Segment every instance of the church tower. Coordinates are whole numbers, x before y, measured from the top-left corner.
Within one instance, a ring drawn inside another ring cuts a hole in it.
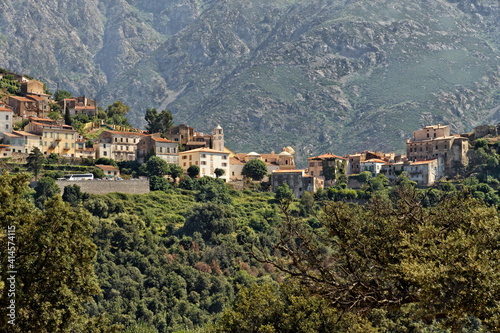
[[[222,127],[220,125],[216,125],[218,126],[214,129],[213,141],[212,139],[213,145],[213,149],[219,151],[224,151],[224,135]]]

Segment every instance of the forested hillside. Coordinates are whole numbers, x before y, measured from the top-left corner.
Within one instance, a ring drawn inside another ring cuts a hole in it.
[[[392,184],[382,175],[372,178],[369,172],[356,176],[363,186],[357,190],[346,188],[345,178],[335,186],[295,199],[287,186],[280,187],[275,194],[267,192],[257,183],[242,191],[234,190],[220,180],[205,177],[194,179],[187,177],[176,183],[152,181],[152,186],[160,185],[163,190],[141,195],[120,194],[90,195],[80,192],[78,186],[67,186],[62,195],[49,172],[32,191],[27,186],[28,176],[2,174],[0,178],[1,265],[0,304],[5,309],[11,299],[7,258],[15,256],[17,321],[15,327],[8,326],[6,316],[0,319],[0,330],[48,332],[147,332],[401,332],[494,331],[500,328],[498,312],[500,290],[499,207],[499,142],[477,140],[471,152],[471,165],[464,171],[469,177],[461,181],[440,181],[433,188],[420,189],[403,174]],[[8,232],[15,225],[15,238]],[[6,251],[15,243],[15,250]]]
[[[171,109],[177,122],[183,122],[207,132],[220,123],[225,128],[228,147],[237,151],[276,150],[287,144],[296,148],[298,162],[317,152],[333,151],[339,154],[365,149],[403,150],[404,140],[419,126],[437,123],[450,124],[456,132],[471,130],[474,125],[500,122],[499,72],[498,63],[500,7],[497,0],[365,1],[330,0],[296,1],[171,0],[167,1],[82,0],[75,2],[52,0],[41,2],[9,0],[0,3],[0,66],[47,80],[52,91],[59,87],[72,92],[97,97],[103,107],[119,99],[131,106],[130,118],[134,126],[144,125],[142,116],[147,108]]]

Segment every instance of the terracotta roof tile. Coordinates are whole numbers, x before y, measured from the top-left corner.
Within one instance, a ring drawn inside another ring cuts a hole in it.
[[[322,159],[333,158],[342,159],[346,159],[346,158],[332,154],[328,153],[327,154],[323,154],[318,156],[308,158],[308,160],[311,159]]]
[[[291,170],[274,170],[273,173],[298,173],[300,172],[301,173],[306,171],[302,169],[293,169]]]
[[[109,171],[118,171],[120,170],[111,165],[96,165],[94,166],[102,170]]]

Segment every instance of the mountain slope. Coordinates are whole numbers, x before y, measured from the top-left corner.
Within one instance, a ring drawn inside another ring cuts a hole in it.
[[[499,49],[500,41],[500,7],[497,1],[488,0],[370,1],[353,0],[311,1],[200,1],[181,0],[171,1],[99,1],[81,0],[68,5],[63,1],[52,0],[35,7],[31,1],[5,1],[0,16],[0,66],[46,78],[51,84],[90,95],[95,93],[103,106],[119,98],[133,107],[129,118],[137,125],[143,125],[143,115],[147,107],[170,108],[176,122],[186,122],[200,130],[209,131],[218,123],[224,126],[229,147],[238,151],[257,150],[276,150],[286,145],[294,146],[299,160],[322,151],[333,151],[338,154],[364,149],[403,149],[405,139],[420,126],[435,123],[450,123],[455,131],[469,130],[475,125],[500,121]],[[29,29],[31,25],[39,27],[40,37]],[[25,52],[26,48],[40,51]]]

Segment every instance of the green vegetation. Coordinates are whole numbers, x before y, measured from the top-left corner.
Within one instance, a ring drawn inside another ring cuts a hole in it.
[[[243,166],[242,173],[242,175],[248,177],[252,178],[254,181],[258,181],[262,180],[267,173],[267,168],[266,163],[259,159],[253,159],[249,161]]]
[[[146,111],[145,117],[146,123],[147,121],[146,129],[150,134],[157,133],[161,133],[162,138],[167,138],[170,132],[170,129],[173,125],[173,119],[172,115],[170,111],[163,110],[158,115],[158,111],[154,108],[152,109],[148,108]]]

